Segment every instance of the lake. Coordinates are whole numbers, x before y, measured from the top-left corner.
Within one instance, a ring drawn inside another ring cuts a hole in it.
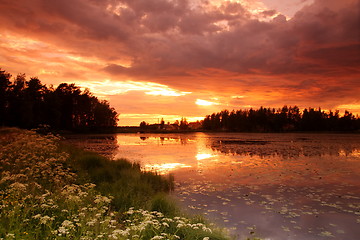
[[[220,226],[225,227],[239,239],[258,237],[265,239],[292,239],[297,240],[310,239],[359,239],[360,235],[360,134],[282,134],[234,133],[190,133],[188,134],[126,134],[69,136],[69,142],[100,153],[114,159],[125,158],[140,163],[145,170],[174,175],[176,187],[172,194],[179,200],[180,204],[193,213],[200,213]]]

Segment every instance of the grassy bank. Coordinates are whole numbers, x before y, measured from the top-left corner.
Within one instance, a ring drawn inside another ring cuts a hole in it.
[[[152,202],[154,198],[162,193],[168,193],[173,187],[173,182],[170,177],[165,178],[155,173],[141,171],[139,164],[130,162],[125,159],[110,160],[93,152],[86,151],[64,144],[66,145],[61,144],[60,149],[69,154],[67,165],[77,174],[77,184],[83,184],[89,182],[93,183],[96,185],[95,189],[105,195],[112,195],[112,206],[117,211],[125,211],[131,207],[138,208],[151,208]]]
[[[155,239],[227,239],[222,233],[209,227],[201,218],[185,218],[173,203],[164,194],[172,188],[172,180],[163,178],[153,173],[142,172],[139,165],[130,163],[126,160],[112,161],[92,153],[83,151],[59,144],[58,138],[51,136],[41,136],[33,132],[15,129],[2,128],[0,134],[0,239]]]

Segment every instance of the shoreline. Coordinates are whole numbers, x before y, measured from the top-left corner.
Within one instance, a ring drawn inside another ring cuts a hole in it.
[[[139,164],[132,163],[125,159],[115,161],[101,156],[95,152],[85,151],[68,144],[62,144],[59,138],[52,135],[41,135],[34,132],[15,128],[0,128],[0,182],[1,186],[0,203],[2,210],[0,217],[0,239],[7,239],[133,239],[191,239],[202,240],[206,239],[223,240],[231,239],[223,231],[210,224],[202,218],[186,216],[169,197],[167,193],[172,180],[154,173],[142,171]]]

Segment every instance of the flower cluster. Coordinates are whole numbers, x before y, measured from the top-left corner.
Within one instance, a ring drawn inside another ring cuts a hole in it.
[[[111,206],[112,197],[99,194],[95,189],[95,185],[91,183],[83,184],[76,184],[76,175],[66,167],[67,154],[59,151],[57,145],[56,136],[41,136],[29,131],[20,131],[15,134],[0,135],[0,239],[77,239],[81,240],[102,239],[192,239],[186,236],[191,232],[196,232],[196,239],[207,240],[213,231],[202,223],[195,223],[184,217],[167,218],[160,212],[130,209],[124,213],[119,213],[112,211]]]
[[[204,236],[200,238],[201,235],[207,234],[211,234],[212,230],[202,223],[193,223],[190,219],[182,217],[178,217],[170,218],[164,216],[161,212],[153,211],[149,211],[141,209],[136,210],[131,207],[125,214],[127,219],[124,221],[125,225],[125,229],[120,230],[116,228],[111,236],[112,239],[149,239],[153,240],[158,239],[183,239],[190,232],[198,231],[199,239],[209,240],[209,237]]]
[[[5,135],[0,137],[0,172],[2,172],[1,177],[0,184],[23,183],[31,182],[35,184],[45,186],[49,188],[61,186],[74,180],[75,174],[65,167],[65,164],[68,154],[58,151],[57,140],[58,138],[52,135],[42,136],[30,131],[21,131],[14,133]]]

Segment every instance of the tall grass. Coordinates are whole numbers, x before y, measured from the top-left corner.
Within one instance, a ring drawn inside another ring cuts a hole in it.
[[[171,189],[172,181],[155,174],[142,172],[138,164],[133,164],[125,160],[112,161],[95,154],[59,144],[58,138],[51,136],[41,136],[29,131],[14,129],[0,129],[0,239],[122,239],[227,239],[222,233],[211,228],[201,220],[183,217],[174,203],[167,200],[165,193]]]
[[[156,194],[161,192],[165,193],[170,191],[173,187],[173,182],[171,177],[165,178],[155,173],[141,171],[140,165],[137,163],[132,163],[125,159],[111,160],[92,152],[82,150],[66,145],[62,145],[61,148],[70,154],[67,163],[76,173],[79,177],[79,183],[90,182],[94,183],[98,191],[105,195],[111,195],[113,198],[112,204],[117,211],[125,211],[131,207],[139,208],[148,207],[152,204],[151,201]]]

